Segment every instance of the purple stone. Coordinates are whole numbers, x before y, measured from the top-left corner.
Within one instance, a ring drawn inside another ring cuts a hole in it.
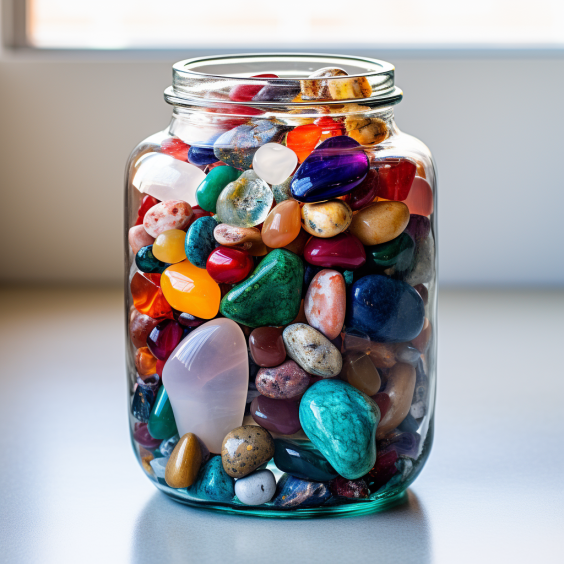
[[[422,240],[427,238],[429,234],[430,230],[430,221],[427,217],[419,215],[411,215],[409,222],[404,232],[411,236],[412,239],[417,243]]]
[[[369,168],[369,159],[358,142],[347,136],[336,136],[325,140],[309,155],[296,172],[291,183],[291,193],[296,200],[304,202],[318,202],[346,194],[355,188],[366,178]]]
[[[346,201],[353,211],[358,210],[373,202],[377,194],[378,186],[378,172],[374,169],[370,169],[366,177],[362,183],[351,191],[351,192],[347,197]]]
[[[286,435],[291,435],[301,430],[301,425],[299,419],[299,404],[291,400],[272,399],[261,395],[252,400],[250,412],[255,422],[267,430]]]
[[[198,318],[190,314],[186,313],[181,313],[178,317],[177,321],[185,327],[194,328],[200,326],[208,320]]]
[[[136,442],[142,446],[150,450],[153,450],[159,447],[162,441],[161,439],[155,439],[149,434],[148,427],[146,423],[136,423],[134,427],[133,437]]]
[[[163,321],[153,328],[147,339],[147,346],[153,355],[159,360],[166,361],[170,355],[183,338],[184,334],[183,328],[178,322],[168,319]]]

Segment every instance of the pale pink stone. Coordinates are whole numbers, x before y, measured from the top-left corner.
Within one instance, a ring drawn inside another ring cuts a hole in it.
[[[179,344],[167,361],[163,370],[163,383],[168,393],[180,436],[190,432],[196,434],[212,453],[220,453],[223,439],[228,432],[242,425],[244,415],[248,384],[248,357],[245,337],[239,326],[232,320],[225,318],[218,318],[201,325]]]
[[[152,245],[155,239],[150,235],[149,235],[142,224],[129,228],[128,239],[131,248],[134,255],[143,247],[148,245]]]
[[[341,332],[345,318],[346,308],[346,288],[343,276],[336,270],[324,269],[314,276],[307,291],[304,303],[305,315],[309,325],[321,332],[330,340],[335,339]]]
[[[168,200],[159,203],[152,207],[146,214],[144,218],[143,225],[148,234],[156,238],[163,232],[173,229],[177,229],[181,230],[187,227],[193,212],[190,204],[179,200]]]

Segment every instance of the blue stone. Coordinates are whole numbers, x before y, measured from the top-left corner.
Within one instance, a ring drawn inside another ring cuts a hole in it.
[[[380,418],[380,410],[373,400],[352,386],[340,380],[320,380],[309,388],[302,398],[299,410],[300,422],[305,433],[312,442],[338,473],[349,480],[360,478],[370,471],[376,462],[376,428]]]
[[[154,257],[151,244],[140,249],[136,255],[135,260],[137,268],[142,272],[147,273],[162,273],[170,264],[161,261]]]
[[[248,123],[237,127],[222,134],[215,142],[213,147],[215,156],[220,160],[233,167],[240,170],[246,170],[251,168],[254,155],[259,147],[267,143],[276,143],[281,141],[288,127],[278,123],[268,120],[259,120],[255,119]]]
[[[419,428],[419,424],[415,418],[409,413],[404,420],[398,425],[397,429],[404,432],[416,434]]]
[[[369,159],[359,143],[348,136],[336,136],[325,140],[309,155],[296,172],[291,183],[291,194],[297,200],[303,202],[317,202],[337,197],[348,193],[361,183],[367,175],[369,168]]]
[[[212,216],[206,216],[197,219],[190,227],[187,233],[185,243],[185,250],[186,256],[190,263],[200,268],[206,268],[207,259],[216,246],[216,242],[213,234],[214,228],[219,224]]]
[[[424,322],[425,312],[423,300],[415,289],[403,281],[391,279],[383,275],[369,275],[361,278],[354,283],[349,292],[348,306],[345,324],[349,328],[365,333],[373,340],[377,342],[406,342],[412,340],[421,332]]]
[[[151,411],[156,399],[160,385],[160,379],[156,374],[143,380],[138,376],[131,406],[131,412],[133,416],[141,422],[148,423]]]
[[[234,480],[225,471],[222,464],[222,460],[220,456],[214,456],[202,467],[194,484],[187,489],[188,493],[193,496],[199,498],[213,501],[224,502],[232,500],[235,494],[234,489]]]
[[[202,166],[214,163],[219,160],[215,155],[213,147],[208,148],[204,147],[197,147],[191,146],[188,152],[188,158],[191,163],[197,166]]]
[[[303,480],[294,477],[288,474],[284,474],[278,483],[275,498],[271,501],[275,507],[283,507],[295,509],[320,506],[329,500],[332,496],[328,484]]]
[[[174,449],[180,438],[178,434],[170,438],[163,440],[159,447],[159,451],[163,457],[170,457]]]
[[[319,451],[307,443],[298,443],[281,439],[274,439],[275,449],[274,462],[278,469],[300,479],[310,481],[323,482],[330,481],[339,475],[337,473]]]

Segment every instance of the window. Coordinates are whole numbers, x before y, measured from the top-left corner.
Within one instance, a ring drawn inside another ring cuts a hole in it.
[[[564,46],[564,0],[463,0],[358,0],[354,3],[343,0],[285,0],[281,2],[263,0],[95,0],[27,0],[25,15],[26,44],[40,48],[213,48],[330,48],[380,46],[410,46],[471,45]]]

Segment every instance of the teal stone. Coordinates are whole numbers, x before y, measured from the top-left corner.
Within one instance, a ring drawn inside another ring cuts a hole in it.
[[[219,224],[216,220],[209,216],[205,216],[197,219],[190,227],[187,233],[185,241],[185,250],[186,256],[190,263],[200,268],[206,268],[207,259],[216,246],[216,242],[213,234],[214,228]]]
[[[216,205],[218,197],[224,188],[231,182],[235,181],[243,172],[229,166],[217,166],[211,170],[197,188],[196,197],[198,204],[201,208],[209,212],[216,213]]]
[[[160,387],[156,400],[151,411],[148,423],[148,430],[150,435],[156,439],[169,439],[178,433],[177,427],[168,394],[164,386]]]
[[[140,249],[136,255],[135,260],[137,268],[142,272],[147,273],[162,273],[170,264],[161,261],[154,257],[151,244]]]
[[[300,422],[305,433],[315,446],[341,476],[350,480],[362,477],[372,469],[376,461],[376,428],[380,419],[380,411],[377,405],[372,399],[349,384],[339,380],[331,379],[318,381],[307,390],[301,401],[299,411]]]
[[[343,273],[345,284],[347,288],[353,284],[354,280],[354,272],[350,270],[344,270]]]
[[[272,186],[272,190],[275,200],[277,204],[281,203],[281,202],[292,198],[290,189],[290,185],[293,178],[293,174],[281,184]]]
[[[234,486],[234,480],[225,471],[223,467],[221,456],[214,456],[202,467],[194,484],[187,489],[188,493],[193,496],[198,498],[212,501],[223,502],[231,501],[235,495]]]
[[[237,285],[225,295],[220,304],[220,311],[222,315],[235,321],[251,327],[274,326],[288,325],[297,317],[300,307],[304,269],[302,259],[292,252],[279,248],[266,255],[249,278]]]
[[[413,261],[415,248],[415,244],[412,238],[408,234],[404,232],[394,239],[382,244],[366,247],[367,266],[373,271],[382,272],[387,268],[394,267],[394,273],[402,273],[410,269]]]

